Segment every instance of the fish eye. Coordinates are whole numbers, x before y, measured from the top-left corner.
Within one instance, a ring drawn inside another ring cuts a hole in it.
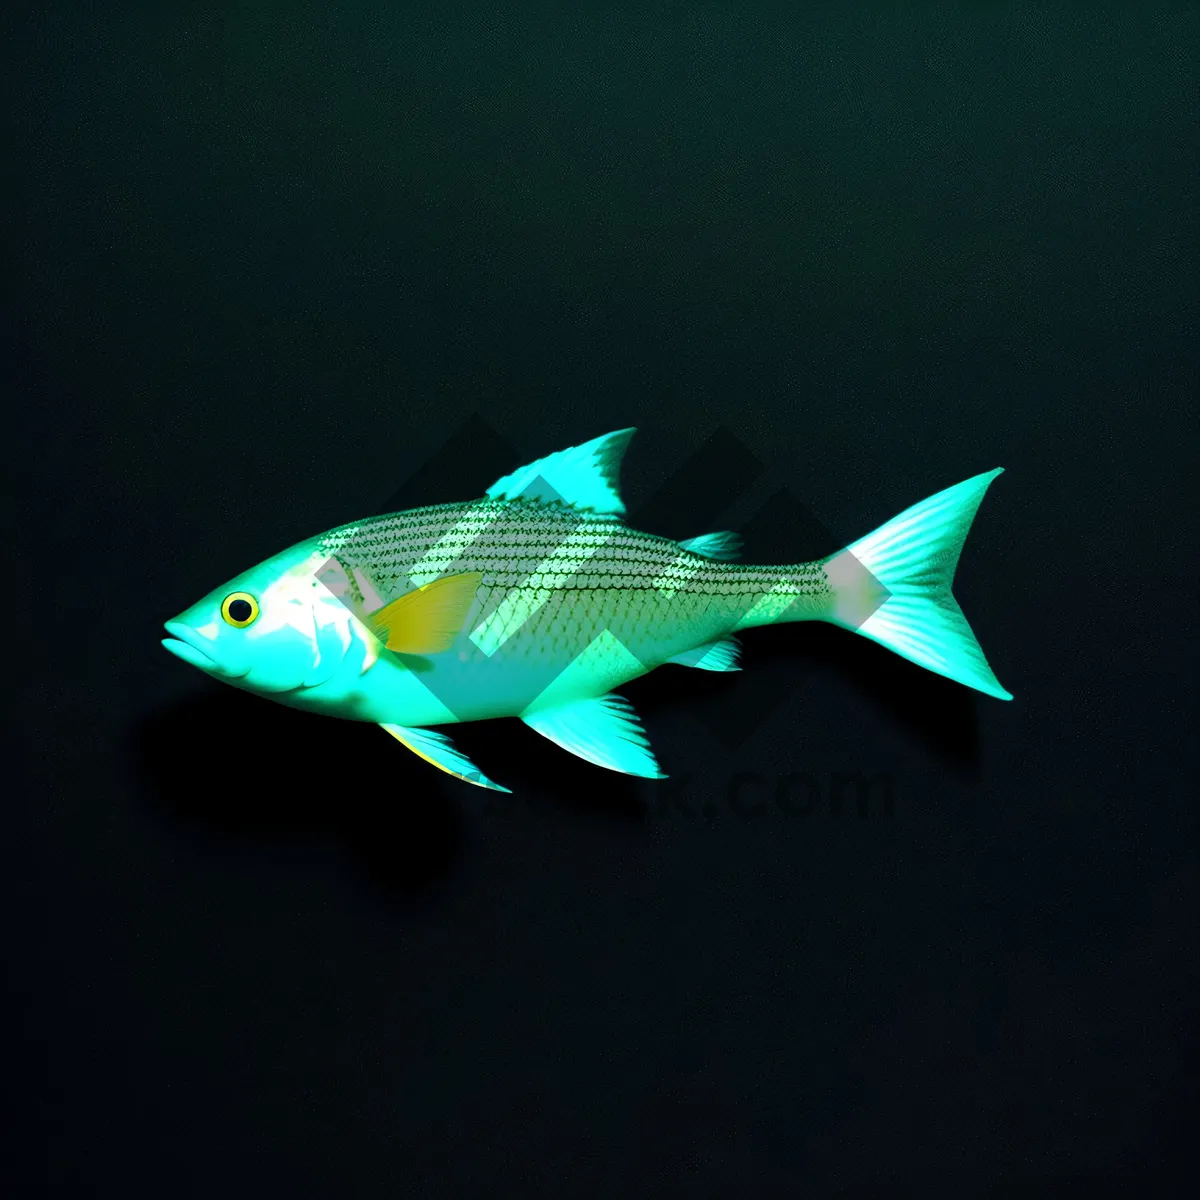
[[[234,592],[225,598],[221,606],[221,614],[223,619],[227,624],[239,628],[243,628],[251,624],[259,614],[259,606],[254,596],[245,592]]]

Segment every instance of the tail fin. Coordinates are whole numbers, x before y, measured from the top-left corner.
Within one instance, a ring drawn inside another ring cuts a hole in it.
[[[999,468],[964,481],[923,500],[822,564],[835,589],[835,605],[828,620],[857,632],[925,668],[997,698],[1012,699],[993,674],[976,639],[950,590],[964,540],[988,485],[1004,468]]]

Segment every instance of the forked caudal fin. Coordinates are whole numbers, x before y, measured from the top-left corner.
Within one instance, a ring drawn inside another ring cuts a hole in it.
[[[822,563],[826,574],[835,589],[835,601],[827,620],[865,636],[921,666],[994,697],[1007,700],[1013,697],[997,680],[950,590],[964,541],[987,487],[1003,467],[971,478],[938,493],[917,504]]]

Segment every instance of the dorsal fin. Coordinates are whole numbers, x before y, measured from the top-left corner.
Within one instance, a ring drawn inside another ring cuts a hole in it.
[[[681,548],[715,561],[734,561],[740,556],[742,544],[741,535],[731,531],[723,531],[692,538],[678,543]]]
[[[534,499],[549,502],[559,501],[581,510],[620,515],[626,511],[618,490],[618,476],[622,457],[635,429],[626,428],[549,455],[514,471],[494,483],[485,494],[490,499]]]

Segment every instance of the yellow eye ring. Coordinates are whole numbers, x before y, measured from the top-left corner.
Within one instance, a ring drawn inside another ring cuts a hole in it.
[[[225,598],[221,606],[221,616],[226,623],[237,628],[245,628],[254,622],[259,614],[259,605],[254,596],[245,592],[234,592]]]

